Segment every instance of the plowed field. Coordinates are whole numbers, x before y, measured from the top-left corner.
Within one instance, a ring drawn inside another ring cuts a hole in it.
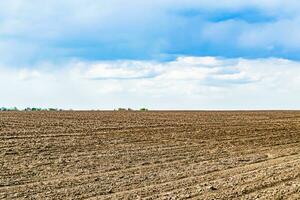
[[[247,112],[119,112],[0,112],[0,199],[184,199],[188,198],[197,199],[300,199],[300,112],[293,111]]]

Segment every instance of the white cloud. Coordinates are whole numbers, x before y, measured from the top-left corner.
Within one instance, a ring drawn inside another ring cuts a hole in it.
[[[34,70],[22,69],[24,70],[20,70],[18,73],[18,78],[23,81],[25,80],[29,80],[37,78],[41,76],[40,72],[36,71],[38,70]]]
[[[91,65],[88,70],[84,72],[86,78],[91,79],[132,79],[149,78],[156,75],[160,70],[159,71],[158,65],[154,68],[152,63],[133,61],[119,62],[121,61],[114,61],[116,62],[99,63],[91,64]]]
[[[13,106],[24,107],[29,106],[56,107],[80,109],[112,109],[118,107],[129,107],[136,108],[144,106],[154,109],[300,109],[300,62],[274,58],[248,60],[250,59],[226,59],[210,57],[179,57],[176,61],[162,63],[149,61],[123,61],[95,62],[71,61],[53,70],[50,64],[42,64],[33,68],[26,68],[20,69],[2,66],[0,70],[1,100],[1,106]]]

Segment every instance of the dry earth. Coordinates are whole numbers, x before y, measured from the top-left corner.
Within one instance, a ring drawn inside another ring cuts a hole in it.
[[[300,199],[300,112],[284,111],[261,112],[0,112],[0,199],[161,199]]]

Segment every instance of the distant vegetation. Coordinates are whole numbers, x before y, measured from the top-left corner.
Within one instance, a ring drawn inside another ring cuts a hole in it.
[[[10,108],[2,107],[1,106],[0,111],[18,111],[18,108],[16,107]]]
[[[127,111],[127,109],[125,108],[118,108],[117,111]]]
[[[24,109],[19,109],[16,107],[9,108],[5,107],[1,107],[0,110],[1,111],[63,111],[62,109],[52,108],[40,108],[32,107],[28,107]]]
[[[128,109],[124,108],[117,108],[119,109],[114,109],[114,111],[148,111],[148,109],[146,108],[140,108],[139,110],[135,110],[131,108],[126,108]]]
[[[63,109],[53,108],[44,108],[32,107],[28,107],[24,109],[19,109],[16,107],[6,108],[8,107],[0,107],[0,111],[64,111]],[[139,110],[135,110],[131,108],[117,108],[119,109],[114,109],[114,111],[148,111],[148,109],[146,108],[140,108]]]

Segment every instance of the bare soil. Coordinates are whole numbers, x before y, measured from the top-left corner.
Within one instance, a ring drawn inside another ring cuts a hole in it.
[[[121,112],[0,112],[0,199],[184,199],[188,198],[195,199],[300,199],[300,112],[292,111],[216,112]]]

